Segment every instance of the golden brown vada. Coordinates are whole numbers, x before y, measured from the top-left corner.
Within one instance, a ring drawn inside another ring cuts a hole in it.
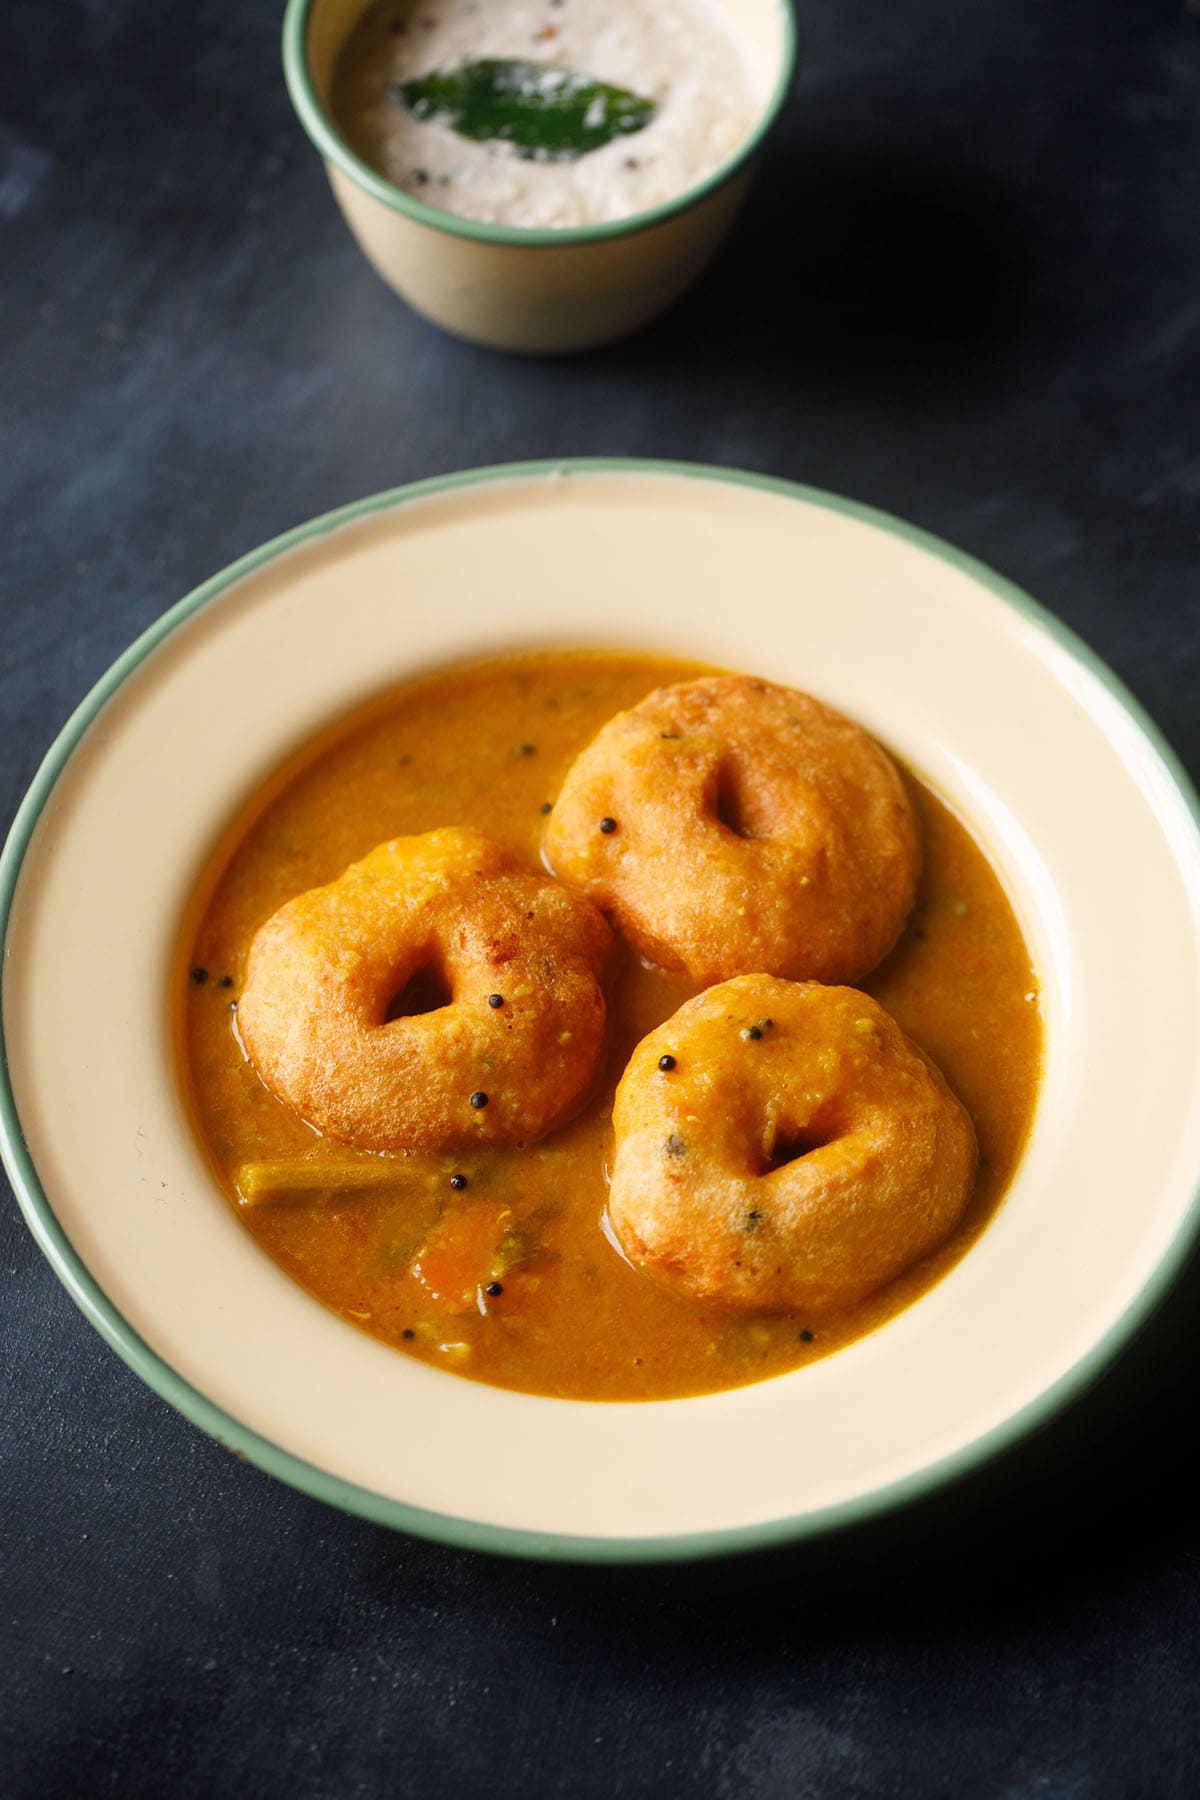
[[[693,998],[637,1046],[618,1087],[613,1116],[616,1138],[608,1211],[620,1244],[634,1265],[694,1296],[738,1309],[797,1310],[814,1317],[855,1305],[936,1247],[959,1221],[971,1194],[978,1159],[974,1127],[935,1066],[873,999],[855,990],[753,975],[730,980]]]
[[[530,1143],[564,1122],[582,1106],[600,1068],[607,1011],[602,984],[614,945],[609,927],[594,907],[472,830],[447,829],[381,844],[330,884],[295,896],[260,927],[251,942],[237,1016],[242,1044],[267,1086],[306,1121],[337,1141],[373,1151]]]
[[[912,903],[921,859],[915,814],[894,764],[858,726],[807,695],[753,678],[730,675],[661,688],[609,721],[573,763],[548,822],[544,852],[553,871],[597,902],[646,959],[707,985],[738,974],[762,971],[794,979],[853,982],[868,971],[892,948]]]

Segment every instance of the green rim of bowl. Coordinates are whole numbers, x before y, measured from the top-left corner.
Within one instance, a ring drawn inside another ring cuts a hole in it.
[[[778,117],[793,77],[797,54],[797,31],[793,0],[775,0],[781,19],[782,45],[776,82],[750,135],[710,175],[659,206],[616,220],[589,225],[557,228],[527,228],[471,219],[442,210],[415,198],[385,179],[353,151],[336,128],[316,93],[309,67],[307,48],[309,18],[316,0],[289,0],[283,23],[282,51],[285,79],[296,114],[317,150],[373,198],[416,222],[448,234],[484,243],[533,249],[590,245],[634,234],[666,222],[733,178],[756,152]]]
[[[865,1521],[930,1494],[976,1468],[1045,1423],[1093,1382],[1144,1323],[1179,1273],[1200,1231],[1200,1184],[1150,1278],[1094,1345],[1039,1395],[989,1431],[906,1477],[821,1509],[746,1526],[684,1534],[609,1538],[528,1531],[423,1510],[340,1479],[257,1434],[186,1381],[133,1330],[74,1251],[45,1193],[24,1139],[13,1094],[4,1035],[0,1028],[0,1153],[33,1235],[66,1289],[99,1333],[153,1390],[225,1447],[309,1495],[375,1522],[452,1545],[501,1554],[573,1562],[629,1563],[688,1559],[753,1550],[808,1538]],[[921,529],[866,505],[786,480],[712,466],[650,459],[580,458],[499,465],[423,480],[343,506],[291,530],[239,559],[172,607],[131,645],[78,706],[48,751],[17,813],[0,860],[0,954],[5,958],[14,893],[28,846],[64,767],[105,704],[165,638],[240,580],[295,547],[372,514],[472,485],[566,474],[652,474],[728,483],[802,501],[874,527],[956,568],[1053,640],[1103,684],[1131,721],[1192,817],[1192,851],[1200,874],[1200,802],[1183,768],[1158,729],[1116,676],[1085,643],[1028,595],[980,562]]]

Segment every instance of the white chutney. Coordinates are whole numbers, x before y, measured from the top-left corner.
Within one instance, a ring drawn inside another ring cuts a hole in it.
[[[745,54],[724,16],[704,0],[492,0],[376,0],[353,30],[338,59],[330,97],[332,112],[351,147],[386,179],[429,204],[468,218],[528,228],[562,228],[618,220],[656,207],[684,193],[713,173],[749,135],[761,110]],[[394,89],[418,76],[487,58],[519,59],[622,87],[656,104],[649,125],[570,160],[535,160],[500,141],[474,142],[440,120],[415,118]]]

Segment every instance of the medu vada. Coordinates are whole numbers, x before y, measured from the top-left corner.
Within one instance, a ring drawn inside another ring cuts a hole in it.
[[[874,967],[894,944],[913,901],[921,858],[914,810],[892,760],[857,725],[805,694],[760,680],[731,674],[660,688],[609,721],[573,763],[548,822],[544,853],[554,872],[598,903],[645,958],[667,969],[682,969],[699,985],[760,971],[792,979],[853,982]]]
[[[617,1238],[633,1265],[693,1296],[737,1309],[798,1310],[814,1318],[854,1306],[938,1246],[961,1218],[972,1191],[978,1156],[973,1124],[938,1070],[878,1003],[858,990],[751,975],[732,979],[690,1000],[638,1045],[618,1086],[613,1116],[616,1138],[608,1211]]]
[[[507,851],[470,829],[444,829],[380,844],[333,882],[293,897],[259,928],[250,945],[237,1017],[242,1044],[266,1085],[307,1122],[341,1143],[380,1152],[530,1143],[567,1121],[584,1103],[602,1064],[606,1023],[605,978],[614,945],[609,926],[590,902],[524,865]]]

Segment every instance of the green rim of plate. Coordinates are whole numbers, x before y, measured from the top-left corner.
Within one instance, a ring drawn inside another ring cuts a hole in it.
[[[781,17],[782,41],[779,68],[774,86],[750,135],[710,175],[662,204],[621,219],[589,225],[555,228],[528,228],[471,219],[442,210],[413,197],[387,180],[355,153],[339,133],[317,95],[310,72],[307,51],[309,18],[316,0],[289,0],[283,23],[282,50],[284,75],[293,106],[307,135],[323,157],[337,165],[356,185],[381,203],[419,223],[447,234],[485,243],[531,249],[590,245],[632,235],[666,222],[732,179],[757,151],[777,119],[793,77],[797,56],[797,29],[793,0],[775,0]]]
[[[338,1478],[257,1434],[182,1378],[124,1319],[74,1251],[43,1189],[22,1132],[11,1083],[5,1038],[0,1024],[0,1154],[34,1237],[68,1292],[101,1335],[149,1386],[207,1434],[277,1478],[347,1512],[436,1541],[497,1554],[575,1562],[626,1563],[690,1559],[752,1550],[808,1538],[869,1519],[926,1496],[981,1465],[1045,1423],[1093,1382],[1146,1321],[1180,1271],[1200,1231],[1200,1171],[1193,1199],[1148,1281],[1097,1342],[1038,1396],[986,1433],[908,1476],[831,1506],[747,1526],[685,1534],[611,1538],[548,1533],[498,1526],[414,1507]],[[923,530],[874,508],[788,480],[700,464],[645,459],[582,458],[497,465],[423,480],[348,504],[284,533],[234,562],[173,606],[128,648],[78,706],[52,745],[22,801],[0,859],[0,954],[5,958],[14,893],[30,841],[64,766],[106,703],[160,643],[192,616],[246,576],[297,546],[369,515],[463,487],[556,475],[657,474],[750,487],[826,509],[898,538],[960,571],[1051,638],[1104,685],[1132,721],[1192,817],[1195,859],[1200,870],[1200,802],[1183,767],[1153,722],[1106,664],[1077,636],[1024,592],[980,562]]]

